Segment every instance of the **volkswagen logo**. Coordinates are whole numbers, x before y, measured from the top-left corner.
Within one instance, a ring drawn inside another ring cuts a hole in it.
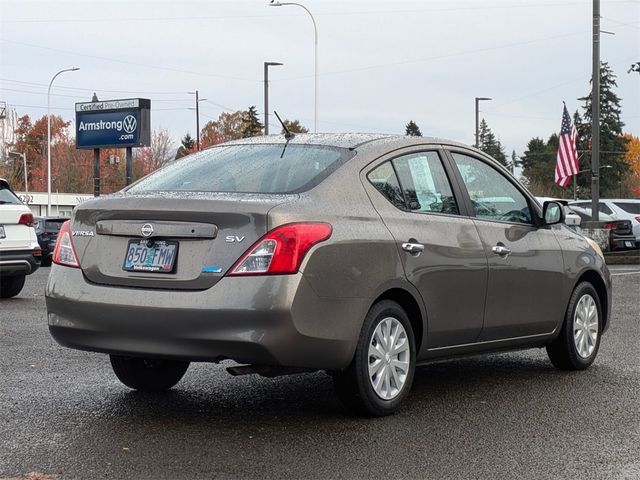
[[[144,237],[148,237],[152,235],[154,233],[154,229],[152,225],[149,223],[145,223],[141,228],[141,232]]]
[[[132,115],[128,115],[124,118],[123,123],[123,127],[126,133],[132,133],[136,130],[137,126],[137,122],[136,118]]]

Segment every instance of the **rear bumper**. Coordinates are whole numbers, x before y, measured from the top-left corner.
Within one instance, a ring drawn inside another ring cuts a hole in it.
[[[33,250],[21,250],[17,251],[0,251],[0,275],[8,276],[11,275],[28,275],[35,272],[40,267],[41,257],[39,256],[35,256]]]
[[[631,235],[612,235],[610,239],[611,250],[615,250],[636,249],[636,240],[635,236]]]
[[[243,363],[332,370],[345,368],[352,359],[362,321],[369,306],[366,299],[339,299],[318,297],[301,274],[280,276],[248,277],[225,277],[210,289],[202,291],[162,291],[102,286],[88,282],[79,269],[63,267],[53,264],[46,290],[46,299],[50,332],[59,344],[73,348],[122,355],[202,361],[217,361],[228,358]]]

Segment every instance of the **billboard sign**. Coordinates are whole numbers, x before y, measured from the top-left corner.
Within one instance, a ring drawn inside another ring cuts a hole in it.
[[[94,102],[76,103],[76,147],[80,149],[135,147],[150,146],[150,99],[137,98]]]

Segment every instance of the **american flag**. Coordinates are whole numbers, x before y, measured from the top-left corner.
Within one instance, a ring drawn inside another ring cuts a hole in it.
[[[569,184],[571,176],[577,174],[579,170],[579,162],[576,145],[577,131],[572,121],[566,106],[564,105],[560,135],[559,140],[555,173],[555,183],[564,188]]]

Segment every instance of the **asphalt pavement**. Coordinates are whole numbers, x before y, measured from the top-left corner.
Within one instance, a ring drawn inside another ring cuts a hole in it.
[[[413,390],[399,414],[377,420],[350,417],[335,397],[330,379],[321,373],[267,379],[256,376],[232,377],[225,372],[225,365],[193,364],[182,381],[170,392],[152,395],[133,392],[121,385],[112,373],[107,356],[58,347],[48,334],[43,292],[49,269],[44,267],[27,279],[26,287],[18,298],[0,302],[0,478],[24,476],[36,471],[30,478],[63,479],[336,478],[507,479],[640,479],[640,267],[614,267],[614,297],[612,321],[595,364],[584,372],[561,372],[554,369],[541,349],[448,361],[417,368]]]

